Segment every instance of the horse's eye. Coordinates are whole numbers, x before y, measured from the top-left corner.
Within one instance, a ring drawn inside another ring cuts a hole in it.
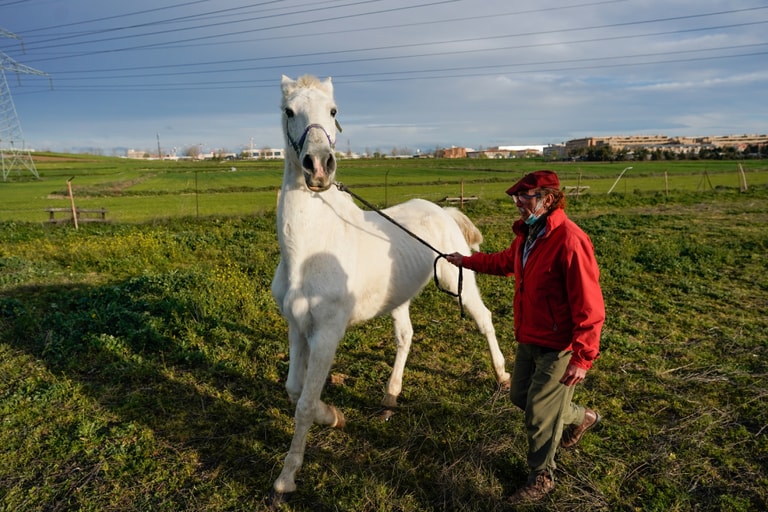
[[[292,118],[295,115],[293,110],[289,108],[286,108],[284,112],[285,112],[285,114],[288,118]]]
[[[330,112],[330,113],[332,117],[336,117],[337,113],[337,109],[336,108],[332,108]]]

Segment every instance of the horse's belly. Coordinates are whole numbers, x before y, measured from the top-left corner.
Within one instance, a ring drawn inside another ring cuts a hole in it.
[[[401,273],[395,272],[389,273],[387,279],[379,279],[367,280],[365,284],[357,287],[350,323],[357,323],[388,314],[398,307],[408,302],[421,291],[430,279],[431,266],[427,266],[417,272]]]

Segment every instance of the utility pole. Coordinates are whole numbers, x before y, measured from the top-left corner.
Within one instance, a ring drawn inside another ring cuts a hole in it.
[[[3,181],[7,180],[8,175],[13,171],[20,172],[21,168],[26,168],[39,180],[39,175],[29,151],[26,147],[23,137],[17,113],[12,99],[5,72],[7,70],[18,74],[22,73],[48,77],[48,74],[22,64],[21,64],[0,50],[0,164]],[[0,28],[0,37],[6,37],[21,40],[17,35]]]

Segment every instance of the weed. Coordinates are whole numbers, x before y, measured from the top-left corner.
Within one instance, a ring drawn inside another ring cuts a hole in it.
[[[286,329],[268,289],[278,258],[273,209],[248,217],[171,218],[147,223],[84,225],[78,231],[15,221],[0,228],[0,501],[7,510],[263,510],[293,433],[292,408],[283,389],[288,361]],[[572,200],[567,211],[590,235],[596,248],[608,313],[599,360],[577,392],[578,401],[597,408],[606,419],[572,452],[560,454],[555,494],[540,510],[758,510],[768,508],[768,278],[766,274],[768,190],[754,186],[746,195],[723,189],[710,193],[645,193],[582,197]],[[400,409],[387,424],[375,419],[395,353],[390,320],[381,318],[349,330],[340,347],[324,397],[344,410],[349,422],[344,432],[313,427],[292,509],[381,511],[504,510],[500,500],[524,482],[526,445],[521,414],[495,386],[484,341],[459,315],[454,302],[430,286],[412,304],[415,341],[406,371]],[[508,246],[515,213],[507,198],[480,199],[466,209],[485,233],[487,251]],[[498,277],[478,276],[480,287],[493,315],[504,353],[514,353],[511,312],[512,282]]]

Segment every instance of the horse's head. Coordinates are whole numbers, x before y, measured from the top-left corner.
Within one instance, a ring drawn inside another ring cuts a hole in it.
[[[336,130],[342,131],[335,118],[337,109],[333,96],[333,86],[330,77],[322,81],[310,76],[304,76],[295,81],[283,74],[281,85],[283,95],[282,106],[283,128],[287,144],[290,148],[287,153],[287,158],[295,159],[296,167],[302,169],[305,184],[311,190],[317,192],[327,190],[333,184],[336,168],[335,146]]]

